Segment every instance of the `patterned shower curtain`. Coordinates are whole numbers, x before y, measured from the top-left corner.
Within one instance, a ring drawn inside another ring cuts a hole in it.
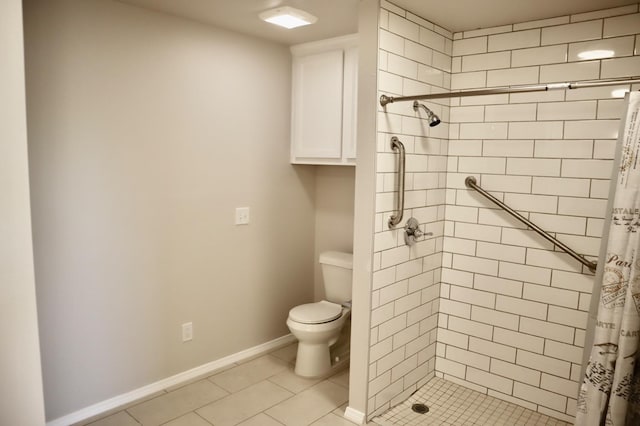
[[[640,426],[640,220],[640,92],[628,93],[628,105],[621,136],[620,166],[618,170],[605,258],[601,257],[598,277],[602,276],[600,297],[593,344],[578,397],[576,426]]]

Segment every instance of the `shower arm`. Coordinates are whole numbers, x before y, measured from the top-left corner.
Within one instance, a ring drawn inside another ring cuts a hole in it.
[[[419,108],[425,109],[424,110],[427,115],[427,119],[430,127],[432,127],[436,126],[441,123],[440,119],[433,111],[423,104],[419,103],[418,101],[414,101],[413,103],[413,107],[414,111],[418,112]]]
[[[518,93],[537,92],[553,90],[578,89],[582,88],[608,86],[623,84],[629,84],[640,83],[640,77],[636,76],[637,77],[575,82],[556,83],[541,85],[530,85],[514,86],[485,89],[463,90],[444,93],[439,93],[397,97],[381,95],[380,99],[380,103],[383,107],[390,103],[405,101],[410,101],[436,99],[442,99],[456,97]]]

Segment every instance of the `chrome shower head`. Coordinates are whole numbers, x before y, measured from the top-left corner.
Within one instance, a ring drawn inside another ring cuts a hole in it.
[[[421,107],[424,109],[427,114],[427,119],[430,127],[433,127],[438,125],[441,121],[437,115],[427,107],[423,104],[421,104],[416,101],[414,101],[413,106],[414,111],[418,111],[418,108]]]

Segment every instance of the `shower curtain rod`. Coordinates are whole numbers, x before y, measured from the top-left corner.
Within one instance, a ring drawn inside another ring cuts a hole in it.
[[[383,107],[390,103],[405,101],[439,99],[455,97],[518,93],[534,92],[554,90],[575,89],[593,87],[608,86],[620,84],[627,84],[640,83],[640,77],[633,77],[627,78],[575,82],[555,83],[543,85],[529,85],[502,87],[488,89],[466,90],[445,93],[427,94],[410,96],[392,97],[394,96],[381,95],[380,99],[380,103]]]

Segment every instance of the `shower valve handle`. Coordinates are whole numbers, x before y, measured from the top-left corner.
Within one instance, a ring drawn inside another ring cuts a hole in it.
[[[419,227],[419,223],[416,219],[412,217],[413,218],[409,218],[404,228],[405,230],[405,243],[408,245],[412,245],[416,243],[418,239],[424,236],[430,236],[434,234],[431,232],[424,233]]]

